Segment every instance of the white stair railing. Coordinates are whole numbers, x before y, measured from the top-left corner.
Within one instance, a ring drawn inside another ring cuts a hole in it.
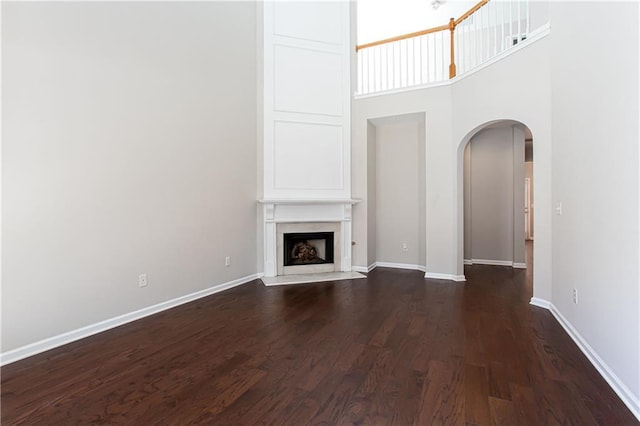
[[[434,28],[357,46],[358,70],[357,94],[369,94],[441,82],[467,72],[482,64],[525,39],[529,31],[529,5],[527,0],[518,0],[496,1],[482,0],[458,19],[451,19],[449,24]],[[451,45],[453,39],[453,50]]]

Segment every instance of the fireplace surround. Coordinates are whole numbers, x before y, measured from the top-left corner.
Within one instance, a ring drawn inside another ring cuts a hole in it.
[[[351,228],[352,206],[360,200],[349,199],[294,200],[286,199],[284,200],[259,200],[263,207],[264,239],[264,277],[271,277],[295,274],[310,274],[328,272],[346,272],[351,271]],[[301,234],[322,233],[333,233],[333,262],[317,263],[298,265],[285,265],[285,239],[284,235],[294,233]]]

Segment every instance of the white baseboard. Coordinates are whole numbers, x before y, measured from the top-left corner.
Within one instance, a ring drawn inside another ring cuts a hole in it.
[[[504,266],[510,266],[517,269],[526,269],[526,263],[515,262],[498,260],[476,259],[464,259],[463,261],[464,265],[472,265],[476,264],[481,265]]]
[[[352,266],[352,270],[356,272],[367,273],[371,272],[376,267],[376,263],[374,261],[374,263],[368,266],[369,267],[361,266]]]
[[[580,334],[555,306],[551,302],[550,310],[552,314],[600,374],[607,382],[639,421],[640,421],[640,398],[634,395],[628,387],[624,384]]]
[[[513,266],[513,262],[511,261],[498,260],[482,259],[471,259],[472,264],[486,265],[499,266]]]
[[[464,275],[459,275],[447,274],[439,273],[425,272],[425,278],[435,279],[448,280],[452,281],[461,282],[466,281],[466,279]]]
[[[530,304],[544,308],[549,309],[554,317],[604,379],[637,419],[640,421],[640,398],[634,395],[628,387],[624,384],[573,326],[551,302],[545,300],[533,297],[530,302]]]
[[[465,275],[459,275],[435,273],[426,272],[426,268],[422,265],[408,264],[385,262],[375,262],[367,268],[359,266],[351,268],[355,271],[360,272],[370,272],[377,267],[384,267],[401,269],[414,270],[425,272],[425,278],[437,279],[454,281],[458,282],[462,282],[466,281]]]
[[[207,289],[196,292],[125,314],[42,340],[5,352],[0,354],[0,365],[5,365],[46,351],[116,327],[163,311],[246,283],[259,278],[264,274],[258,273],[231,281],[213,286]]]
[[[384,267],[402,269],[415,270],[425,272],[426,268],[425,267],[421,265],[409,264],[398,263],[384,262],[377,262],[375,263],[376,267]]]
[[[550,309],[550,302],[540,298],[532,297],[530,301],[530,304],[534,306],[540,307],[546,309]]]

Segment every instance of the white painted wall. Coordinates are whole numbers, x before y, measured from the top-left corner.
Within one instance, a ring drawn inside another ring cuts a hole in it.
[[[264,92],[263,127],[263,153],[264,167],[263,194],[266,199],[348,199],[351,195],[350,147],[351,75],[350,65],[352,60],[350,18],[351,6],[348,2],[295,2],[263,2],[263,42],[264,62],[262,79]]]
[[[560,3],[552,2],[549,9],[552,22],[551,66],[553,157],[553,201],[562,203],[562,216],[553,215],[553,281],[552,302],[628,389],[629,399],[635,399],[636,412],[640,415],[640,312],[638,175],[639,57],[638,2],[608,2]],[[534,130],[534,174],[538,185],[538,140]],[[536,219],[546,208],[540,204],[536,187]],[[578,288],[579,304],[572,304],[572,288]],[[538,244],[542,229],[536,224],[535,244]],[[614,28],[614,31],[594,31],[594,28]]]
[[[2,352],[168,300],[256,273],[256,61],[255,4],[250,2],[142,3],[2,3],[3,104],[2,303]],[[138,288],[138,274],[148,273],[149,286]],[[231,267],[224,268],[224,256],[231,256]]]

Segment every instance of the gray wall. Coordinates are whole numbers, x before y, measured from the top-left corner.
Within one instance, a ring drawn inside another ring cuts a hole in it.
[[[450,148],[451,134],[451,87],[444,86],[430,89],[425,89],[384,96],[377,96],[355,100],[353,109],[352,174],[353,197],[364,200],[354,208],[353,226],[354,238],[358,243],[353,251],[354,265],[365,268],[368,264],[367,208],[372,202],[368,189],[370,185],[368,174],[370,159],[367,152],[368,140],[368,121],[378,123],[379,117],[415,117],[414,121],[424,121],[424,130],[418,128],[418,136],[424,134],[425,154],[423,158],[424,176],[418,171],[418,179],[426,185],[421,193],[425,194],[424,211],[425,222],[423,231],[417,228],[412,231],[417,234],[425,235],[424,255],[421,259],[419,265],[426,263],[427,270],[437,273],[446,273],[454,270],[453,247],[451,208],[453,186],[450,160],[453,155]],[[419,193],[414,193],[413,197],[419,197]]]
[[[526,241],[525,228],[524,200],[525,192],[524,188],[525,176],[524,164],[525,156],[525,129],[521,126],[517,125],[512,127],[513,135],[512,153],[513,177],[513,232],[512,236],[513,240],[513,262],[521,265],[525,265],[525,239]]]
[[[628,389],[640,414],[640,324],[639,229],[638,120],[639,112],[639,6],[637,2],[552,2],[549,7],[552,24],[551,66],[553,157],[553,202],[562,202],[562,216],[553,215],[553,285],[552,302]],[[538,139],[534,130],[534,169],[538,160]],[[578,289],[579,304],[572,303],[572,288]],[[540,206],[536,191],[536,219],[540,214]],[[535,242],[537,246],[541,228],[537,226]],[[609,28],[613,30],[594,31],[595,28]],[[536,186],[539,181],[536,168]]]
[[[367,254],[367,261],[366,266],[368,267],[376,263],[377,251],[376,247],[377,237],[377,153],[377,139],[376,128],[374,124],[368,121],[367,124],[367,189],[368,203],[366,204],[367,210]]]
[[[529,178],[530,182],[529,205],[529,235],[534,239],[534,219],[535,211],[534,213],[535,204],[533,195],[534,193],[534,186],[533,165],[533,161],[525,161],[525,177]]]
[[[148,306],[256,273],[256,61],[255,4],[250,2],[140,3],[2,3],[3,148],[2,153],[2,352]],[[138,274],[148,273],[149,287],[138,288]],[[231,256],[232,266],[224,268],[224,256]]]
[[[524,190],[523,186],[524,178],[524,144],[523,129],[514,126],[483,129],[472,138],[466,149],[465,155],[467,170],[465,170],[465,247],[465,259],[473,259],[497,262],[511,262],[524,263],[524,214],[522,210]]]
[[[421,250],[424,255],[424,234],[419,231],[424,229],[424,216],[419,216],[424,209],[424,180],[419,179],[424,175],[424,139],[419,138],[424,135],[424,121],[413,115],[376,120],[376,152],[375,156],[376,184],[376,191],[374,195],[376,210],[376,262],[383,262],[425,266],[424,257],[421,257]],[[403,243],[407,244],[408,251],[402,251]]]

